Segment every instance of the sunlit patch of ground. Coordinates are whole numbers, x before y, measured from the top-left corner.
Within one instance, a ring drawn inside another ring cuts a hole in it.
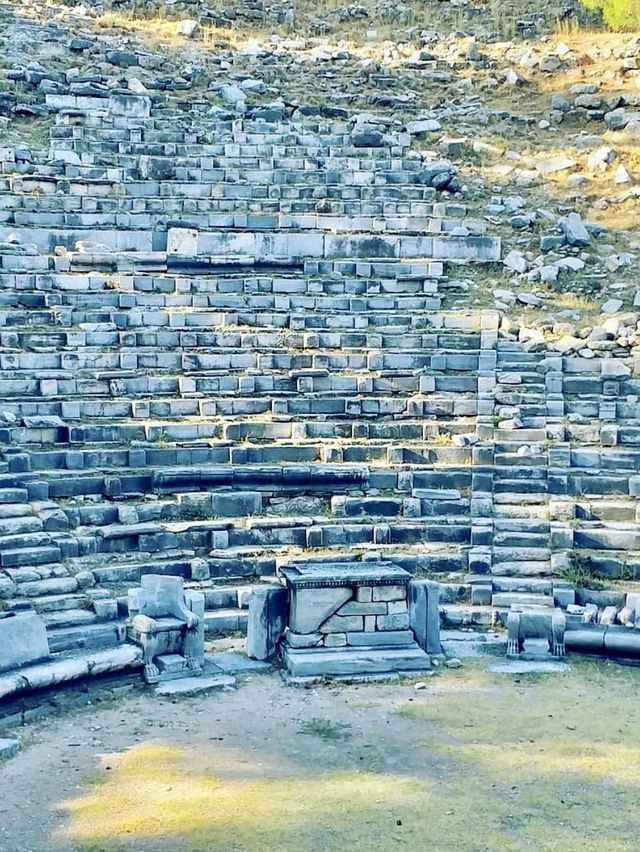
[[[193,850],[246,850],[274,848],[291,850],[368,849],[372,832],[383,848],[390,848],[395,840],[417,842],[427,828],[427,814],[434,804],[436,793],[433,785],[410,778],[390,777],[374,773],[342,772],[260,780],[223,780],[218,776],[229,771],[229,760],[224,751],[217,752],[218,770],[203,771],[198,765],[202,752],[198,754],[163,744],[144,744],[119,755],[104,756],[103,767],[111,770],[89,795],[64,804],[72,819],[67,837],[93,850],[118,848],[118,841],[131,836],[161,840],[171,836]]]

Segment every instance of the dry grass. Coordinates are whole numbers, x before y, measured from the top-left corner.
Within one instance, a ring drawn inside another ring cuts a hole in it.
[[[493,795],[503,796],[508,812],[506,818],[512,837],[511,845],[499,848],[558,850],[598,849],[619,852],[634,847],[633,835],[640,827],[640,815],[636,806],[640,783],[640,709],[636,703],[640,672],[607,663],[580,661],[572,663],[571,673],[550,677],[529,676],[509,677],[484,673],[477,664],[471,674],[466,669],[434,684],[432,696],[425,703],[414,702],[401,711],[413,718],[430,722],[441,736],[439,748],[448,759],[467,765],[470,810],[476,812],[479,827],[485,816],[479,809]],[[433,737],[423,743],[425,750],[434,748]]]

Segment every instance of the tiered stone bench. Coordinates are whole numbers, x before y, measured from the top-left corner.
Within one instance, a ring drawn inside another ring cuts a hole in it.
[[[495,311],[451,310],[448,304],[459,270],[500,260],[500,241],[458,195],[435,189],[443,167],[412,150],[409,134],[393,130],[373,148],[355,144],[351,122],[308,119],[290,123],[240,119],[124,94],[96,104],[62,104],[49,149],[27,170],[2,148],[0,210],[0,599],[12,605],[31,604],[43,615],[55,650],[110,648],[122,643],[127,591],[145,573],[177,575],[204,593],[207,632],[246,630],[246,584],[272,577],[281,562],[348,552],[350,560],[383,561],[442,578],[443,616],[448,627],[493,623],[514,604],[568,605],[574,593],[563,577],[577,558],[613,574],[634,572],[640,551],[636,520],[640,437],[635,359],[620,360],[613,341],[606,358],[580,359],[509,339]]]

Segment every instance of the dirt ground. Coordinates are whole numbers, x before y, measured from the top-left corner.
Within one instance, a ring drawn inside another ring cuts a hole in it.
[[[5,852],[165,852],[180,850],[255,852],[270,849],[321,852],[379,849],[440,850],[635,850],[640,822],[640,732],[638,703],[640,671],[605,663],[575,662],[569,674],[519,677],[486,674],[484,661],[467,661],[462,669],[441,671],[418,690],[412,682],[296,689],[284,686],[277,672],[239,678],[239,688],[173,702],[136,689],[117,701],[102,702],[20,728],[23,751],[0,767],[0,851]]]

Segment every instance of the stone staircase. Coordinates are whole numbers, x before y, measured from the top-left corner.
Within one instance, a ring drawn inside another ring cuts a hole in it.
[[[208,631],[242,631],[246,623],[246,582],[273,576],[279,563],[295,557],[391,559],[410,570],[460,578],[443,596],[444,616],[453,624],[491,624],[512,602],[550,604],[566,592],[563,580],[575,547],[596,565],[635,558],[638,420],[633,377],[604,378],[608,360],[565,357],[509,339],[494,311],[449,310],[450,270],[500,260],[500,240],[453,195],[438,190],[452,180],[446,164],[430,162],[411,149],[409,135],[395,130],[368,147],[347,121],[268,122],[216,114],[123,94],[98,105],[70,103],[52,130],[50,151],[25,167],[3,149],[0,161],[0,597],[9,604],[31,602],[45,618],[55,650],[121,642],[127,589],[146,572],[176,574],[205,591]],[[576,413],[585,425],[563,419]]]

